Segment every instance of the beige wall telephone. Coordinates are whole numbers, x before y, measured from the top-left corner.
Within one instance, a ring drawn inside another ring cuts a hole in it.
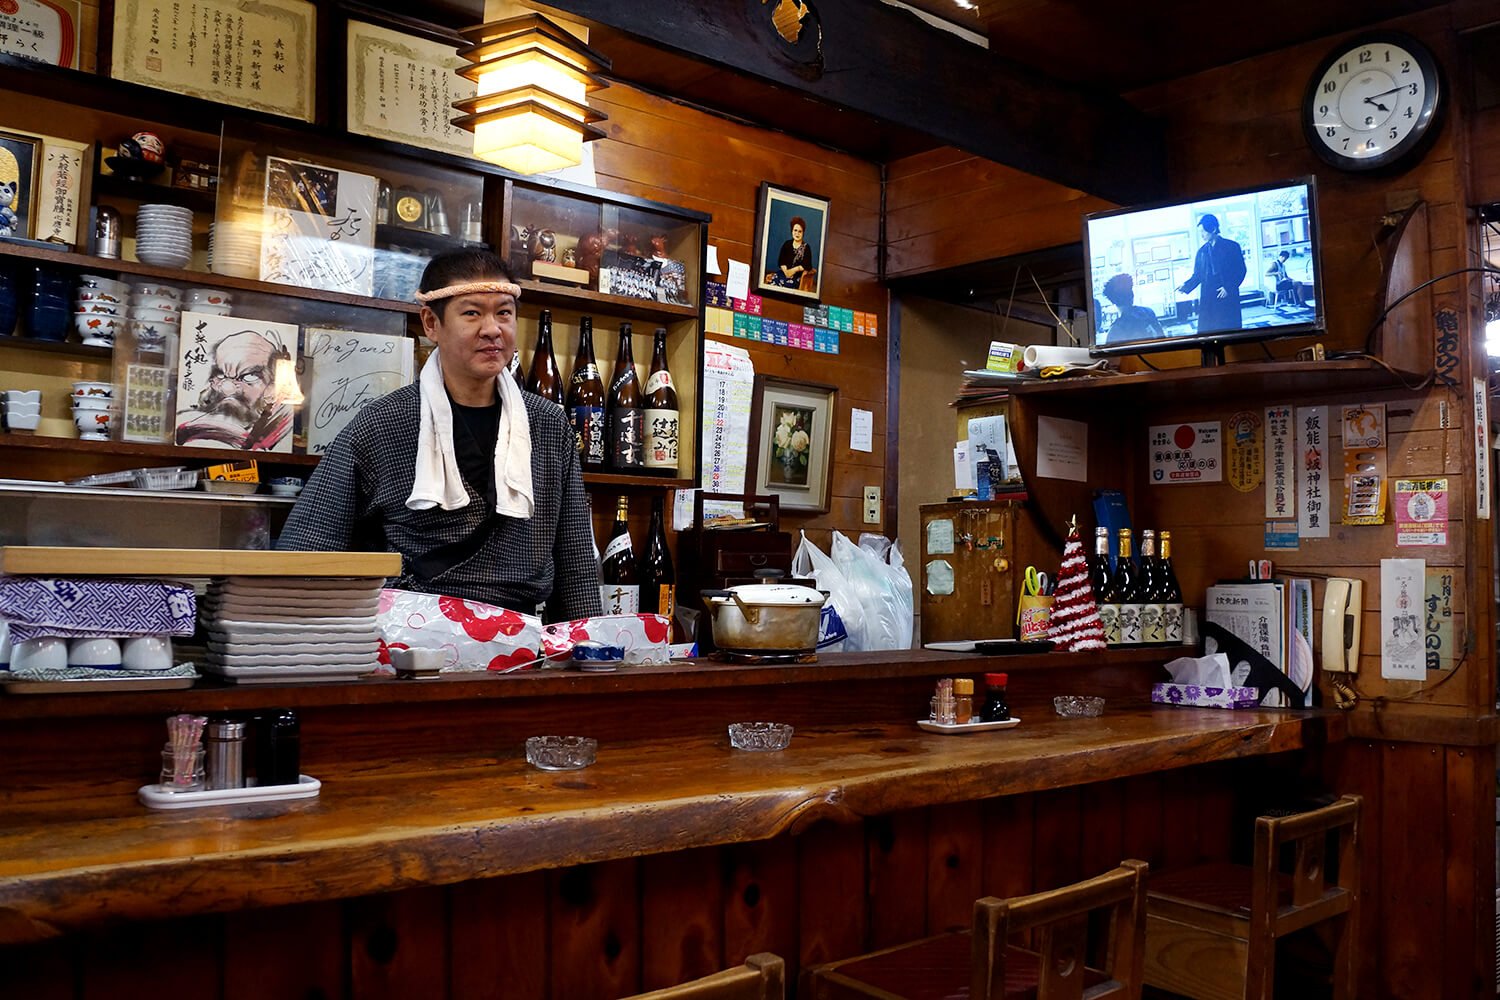
[[[1323,670],[1333,672],[1356,672],[1360,646],[1363,583],[1360,579],[1328,578],[1323,605],[1322,642]]]

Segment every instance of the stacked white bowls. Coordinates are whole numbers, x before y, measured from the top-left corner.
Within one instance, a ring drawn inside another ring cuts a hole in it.
[[[125,300],[130,288],[126,283],[96,275],[85,274],[81,276],[74,303],[74,326],[84,345],[112,347],[116,337],[124,328],[126,309]]]
[[[173,286],[154,282],[142,282],[132,285],[129,314],[138,354],[163,354],[179,330],[181,290]]]
[[[108,440],[114,402],[114,387],[112,383],[92,381],[73,382],[73,391],[71,399],[74,421],[82,440]]]

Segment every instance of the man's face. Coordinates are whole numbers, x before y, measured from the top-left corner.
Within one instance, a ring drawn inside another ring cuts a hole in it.
[[[273,386],[275,347],[258,333],[242,332],[225,338],[215,347],[214,360],[207,385],[200,398],[200,408],[207,411],[227,413],[247,424],[253,423],[273,400],[267,398]]]
[[[427,306],[421,311],[425,334],[441,348],[445,375],[451,374],[472,381],[494,378],[508,367],[516,351],[516,307],[514,298],[510,294],[493,292],[463,295],[447,301],[441,313]]]
[[[1217,232],[1208,228],[1200,224],[1200,238],[1201,242],[1210,242],[1217,236]]]

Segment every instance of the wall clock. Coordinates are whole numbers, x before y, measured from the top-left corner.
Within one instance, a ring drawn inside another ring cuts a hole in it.
[[[1301,110],[1308,144],[1322,159],[1341,170],[1372,171],[1411,161],[1420,155],[1435,135],[1446,97],[1439,69],[1429,50],[1414,38],[1395,32],[1378,31],[1365,34],[1341,44],[1313,71]]]

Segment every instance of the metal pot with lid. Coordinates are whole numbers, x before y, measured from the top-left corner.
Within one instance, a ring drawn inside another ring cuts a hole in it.
[[[714,642],[720,649],[730,652],[768,655],[815,652],[822,607],[827,597],[825,593],[809,587],[774,582],[742,585],[723,590],[703,590],[701,595],[711,617]]]

